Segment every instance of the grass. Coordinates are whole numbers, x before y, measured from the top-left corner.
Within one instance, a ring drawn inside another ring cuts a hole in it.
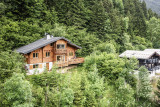
[[[160,75],[160,73],[155,73],[155,75]]]

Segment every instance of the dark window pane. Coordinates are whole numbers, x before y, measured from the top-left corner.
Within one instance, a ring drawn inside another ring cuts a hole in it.
[[[33,53],[33,58],[35,58],[35,53]]]
[[[36,53],[36,57],[38,58],[38,53]]]
[[[50,46],[53,46],[53,43],[51,43]]]
[[[61,57],[59,56],[57,56],[57,61],[60,61]]]
[[[50,56],[50,52],[46,52],[46,57],[49,57]]]
[[[57,45],[57,49],[60,49],[60,45]]]
[[[38,68],[38,64],[34,64],[33,67],[34,68]]]
[[[64,49],[65,47],[65,45],[63,44],[58,44],[57,47],[57,49]]]
[[[48,58],[50,56],[50,52],[48,52]]]

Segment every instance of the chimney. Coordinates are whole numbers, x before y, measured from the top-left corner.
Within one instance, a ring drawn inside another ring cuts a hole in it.
[[[45,33],[45,39],[47,40],[51,38],[51,36],[47,33]]]

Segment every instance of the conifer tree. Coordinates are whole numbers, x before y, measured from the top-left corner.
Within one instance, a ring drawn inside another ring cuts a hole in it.
[[[124,12],[124,8],[123,1],[121,0],[112,0],[115,8],[117,8],[120,12],[121,13],[123,14]]]
[[[150,81],[149,74],[148,70],[143,66],[140,68],[139,67],[138,80],[139,78],[137,88],[137,93],[138,101],[142,102],[143,103],[144,103],[150,100],[151,96],[152,89]]]
[[[133,17],[132,22],[134,23],[133,28],[135,35],[143,37],[147,36],[146,35],[146,28],[147,28],[144,15],[143,11],[141,7],[140,1],[136,0],[134,0],[135,8],[135,13]]]
[[[155,95],[156,94],[158,98],[158,102],[160,101],[160,80],[159,78],[157,85],[157,91],[155,91]],[[159,104],[160,106],[160,103],[157,104]]]
[[[148,17],[148,12],[145,1],[143,0],[142,5],[141,4],[143,12],[146,19],[148,19],[149,15]]]
[[[87,9],[85,8],[84,1],[85,0],[60,0],[60,1],[58,0],[56,5],[55,4],[55,9],[58,13],[59,18],[59,22],[66,24],[68,26],[75,26],[79,29],[81,29],[87,26],[84,24],[86,23],[87,13],[86,15]]]
[[[99,39],[104,40],[103,38],[106,33],[105,26],[106,26],[107,16],[105,12],[105,11],[102,0],[99,1],[95,0],[93,1],[94,5],[91,7],[91,11],[90,18],[88,25],[89,23],[88,30],[88,31],[93,32],[95,32],[98,36]]]
[[[116,87],[115,92],[113,92],[114,97],[112,99],[111,97],[111,102],[110,106],[117,107],[130,107],[135,106],[134,92],[132,88],[131,88],[129,84],[126,83],[124,78],[121,77],[117,79],[115,83],[116,83]]]

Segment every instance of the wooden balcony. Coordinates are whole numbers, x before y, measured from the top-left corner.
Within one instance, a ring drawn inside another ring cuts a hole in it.
[[[84,58],[74,58],[76,59],[72,59],[68,61],[69,65],[73,64],[77,64],[82,63],[84,62]]]
[[[54,52],[56,54],[66,54],[67,53],[67,49],[55,49]]]
[[[74,58],[76,59],[72,59],[68,61],[60,62],[56,62],[56,65],[59,67],[63,67],[68,66],[73,64],[77,64],[84,63],[84,58]]]

